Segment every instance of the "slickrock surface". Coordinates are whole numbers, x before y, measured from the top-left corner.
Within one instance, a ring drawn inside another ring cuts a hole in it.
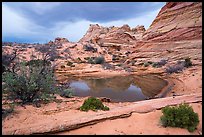
[[[177,128],[173,128],[167,127],[165,128],[161,126],[159,121],[160,117],[162,114],[161,110],[154,110],[154,111],[147,113],[139,114],[141,113],[133,113],[130,117],[114,119],[115,120],[107,120],[96,124],[83,127],[79,129],[57,133],[57,135],[202,135],[202,124],[201,122],[198,126],[198,130],[194,131],[196,132],[190,133],[187,129]],[[202,111],[199,111],[203,108],[201,103],[190,103],[196,113],[198,113],[201,121],[202,119]]]
[[[113,119],[127,117],[131,115],[133,113],[146,113],[151,112],[155,110],[163,108],[164,106],[171,105],[175,105],[186,102],[186,103],[201,102],[202,100],[202,95],[200,94],[194,94],[190,95],[187,95],[175,97],[170,97],[159,99],[154,99],[146,101],[140,101],[124,106],[126,105],[116,107],[116,106],[112,108],[110,105],[110,111],[90,112],[81,112],[78,110],[73,110],[65,109],[68,105],[69,104],[65,104],[64,109],[61,113],[59,110],[53,111],[51,110],[45,111],[45,107],[43,110],[41,108],[41,114],[39,114],[39,110],[30,106],[26,107],[27,111],[31,111],[32,109],[32,117],[26,117],[22,119],[23,115],[19,120],[17,113],[17,117],[12,118],[15,123],[6,123],[3,126],[3,134],[37,134],[57,132],[62,131],[71,130],[88,125],[97,123],[101,121],[103,121],[107,119]],[[29,120],[34,120],[33,117],[36,117],[35,122],[31,123],[30,122],[32,121]],[[18,123],[18,127],[17,127],[12,124],[14,124]],[[24,124],[28,125],[25,128]],[[19,110],[17,111],[22,111],[22,108]],[[51,114],[52,112],[57,114]],[[38,114],[36,113],[38,110]]]
[[[116,27],[114,26],[110,27],[106,27],[100,26],[97,24],[96,25],[92,24],[91,24],[87,32],[79,41],[80,43],[85,42],[90,42],[96,44],[96,43],[102,46],[105,46],[109,44],[110,43],[130,44],[132,44],[131,41],[138,40],[142,39],[142,36],[145,31],[145,30],[144,26],[136,26],[136,27],[131,29],[127,24],[120,27]]]
[[[157,41],[161,42],[162,41],[173,41],[184,40],[201,39],[202,37],[202,2],[168,2],[161,10],[151,25],[147,30],[143,36],[145,40]]]

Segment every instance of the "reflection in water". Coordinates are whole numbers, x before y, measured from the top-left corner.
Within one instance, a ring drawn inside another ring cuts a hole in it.
[[[108,78],[95,79],[97,78],[84,78],[79,80],[77,79],[72,79],[70,83],[70,87],[74,89],[74,95],[83,97],[87,96],[102,97],[106,97],[111,99],[112,101],[117,102],[130,102],[142,100],[146,99],[147,97],[151,97],[157,95],[162,88],[167,84],[166,81],[163,80],[153,76],[144,77],[132,76],[125,76],[127,77],[119,76],[116,77]]]

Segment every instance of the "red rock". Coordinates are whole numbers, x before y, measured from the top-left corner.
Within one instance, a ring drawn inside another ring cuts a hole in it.
[[[144,34],[143,36],[143,40],[160,41],[168,41],[198,39],[202,38],[202,3],[200,2],[168,2],[161,10],[151,25]]]
[[[69,42],[68,39],[64,38],[57,37],[56,39],[55,37],[55,42],[61,42],[59,43]]]
[[[111,45],[108,43],[125,44],[133,44],[135,40],[141,39],[143,34],[145,31],[145,30],[144,26],[137,26],[137,27],[132,29],[126,24],[120,27],[116,27],[114,26],[110,27],[106,27],[100,26],[97,24],[95,25],[90,25],[90,26],[86,34],[81,38],[79,42],[81,43],[85,42],[89,42],[94,44],[103,45]]]

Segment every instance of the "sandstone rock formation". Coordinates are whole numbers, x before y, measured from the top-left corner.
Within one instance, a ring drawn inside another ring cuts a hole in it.
[[[57,39],[56,37],[54,41],[55,42],[51,41],[48,43],[49,45],[54,44],[60,44],[69,42],[68,39],[64,38],[57,37]]]
[[[165,41],[175,41],[182,40],[201,39],[202,37],[202,3],[200,2],[168,2],[161,10],[151,25],[147,30],[143,36],[143,40],[160,41],[158,42]]]
[[[115,26],[109,27],[102,27],[97,24],[95,25],[90,25],[90,26],[86,34],[81,38],[79,42],[83,43],[84,42],[90,42],[95,44],[99,44],[101,46],[105,46],[113,44],[111,43],[118,44],[132,44],[132,40],[133,41],[143,38],[141,37],[145,30],[144,26],[138,26],[132,29],[126,24],[120,27],[113,27]]]

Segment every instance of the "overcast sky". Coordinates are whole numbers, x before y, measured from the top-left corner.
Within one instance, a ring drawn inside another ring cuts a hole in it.
[[[146,29],[150,26],[152,22],[155,18],[160,10],[165,4],[165,2],[2,2],[2,41],[19,42],[26,42],[31,43],[36,42],[43,43],[48,42],[53,39],[57,37],[64,37],[73,42],[77,42],[85,34],[89,27],[89,24],[98,24],[106,27],[115,26],[119,27],[127,23],[131,27],[135,27],[138,25],[144,25]]]

